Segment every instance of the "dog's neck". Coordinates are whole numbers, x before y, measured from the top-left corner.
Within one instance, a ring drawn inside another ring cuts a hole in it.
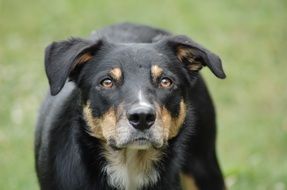
[[[160,160],[161,156],[160,151],[153,149],[142,150],[132,149],[115,150],[105,145],[105,149],[103,154],[107,161],[107,165],[105,166],[104,170],[107,174],[108,179],[107,180],[110,185],[119,189],[128,190],[133,190],[138,189],[144,186],[154,185],[159,179],[159,174],[154,165]]]

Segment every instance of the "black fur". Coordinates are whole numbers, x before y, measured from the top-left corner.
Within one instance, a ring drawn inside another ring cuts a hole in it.
[[[36,168],[41,190],[79,189],[83,190],[102,189],[116,189],[107,183],[107,174],[102,171],[107,162],[101,153],[103,149],[102,145],[98,139],[89,135],[89,128],[83,117],[82,109],[89,99],[91,103],[94,117],[100,117],[112,106],[117,106],[123,102],[135,102],[135,89],[140,85],[149,102],[154,101],[166,107],[174,117],[178,116],[180,99],[183,98],[187,106],[187,115],[182,127],[177,136],[169,141],[167,146],[162,149],[164,155],[160,162],[155,165],[160,177],[156,184],[143,187],[144,190],[172,190],[181,189],[179,175],[182,172],[193,177],[199,190],[224,190],[224,180],[217,161],[215,148],[216,132],[215,110],[207,89],[203,80],[197,71],[188,69],[189,60],[178,60],[175,49],[179,46],[191,49],[196,60],[209,68],[218,78],[225,78],[219,57],[185,36],[173,36],[168,32],[142,25],[126,24],[118,24],[99,30],[88,39],[75,38],[65,41],[52,43],[46,50],[45,61],[45,66],[50,86],[51,94],[47,96],[41,108],[37,124],[35,148],[36,162]],[[155,83],[146,81],[151,81],[148,68],[154,63],[162,67],[175,82],[174,87],[168,90],[158,89]],[[106,77],[107,70],[116,66],[121,67],[124,73],[124,80],[116,82],[114,88],[107,90],[101,88],[98,83]],[[77,64],[78,59],[87,52],[92,58],[85,63]],[[125,109],[129,109],[129,103]],[[67,79],[73,81],[68,83]]]

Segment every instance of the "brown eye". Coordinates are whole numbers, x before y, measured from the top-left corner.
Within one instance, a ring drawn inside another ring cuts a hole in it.
[[[160,87],[165,88],[170,88],[171,87],[173,83],[172,80],[166,77],[165,77],[161,79],[160,83]]]
[[[100,84],[102,85],[100,86],[103,86],[105,88],[112,88],[113,87],[113,83],[111,79],[107,78],[103,80],[102,80]]]

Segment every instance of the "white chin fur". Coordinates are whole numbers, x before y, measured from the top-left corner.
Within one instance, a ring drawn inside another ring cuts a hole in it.
[[[149,160],[144,161],[138,157],[139,148],[143,149],[144,146],[142,144],[140,147],[132,145],[128,145],[133,147],[137,147],[137,149],[127,148],[125,152],[124,150],[119,151],[107,150],[106,155],[107,161],[108,159],[108,163],[103,170],[107,173],[109,184],[114,187],[120,190],[134,190],[139,189],[146,185],[151,185],[157,182],[159,178],[159,174],[153,166],[154,161],[156,157],[148,157]],[[144,165],[148,165],[148,167],[142,168],[140,167]]]

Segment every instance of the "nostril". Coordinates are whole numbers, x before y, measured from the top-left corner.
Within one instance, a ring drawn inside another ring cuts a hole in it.
[[[148,125],[152,125],[154,123],[155,119],[155,115],[153,114],[147,114],[146,117],[146,121]]]
[[[137,114],[132,114],[128,116],[128,120],[132,123],[137,125],[138,123],[139,125],[140,120],[140,116]]]

